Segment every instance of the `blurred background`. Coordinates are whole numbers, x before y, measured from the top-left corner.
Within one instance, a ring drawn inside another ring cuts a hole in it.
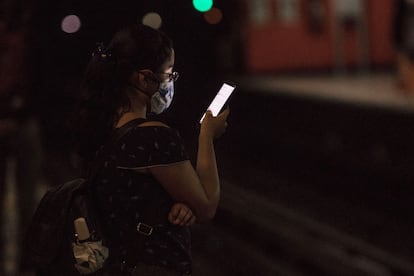
[[[222,198],[216,219],[211,224],[193,226],[194,275],[414,275],[414,228],[412,195],[414,182],[414,6],[413,1],[381,0],[156,0],[149,1],[2,0],[0,10],[0,183],[2,229],[0,275],[24,275],[19,266],[20,244],[27,224],[39,199],[47,188],[80,175],[77,157],[72,151],[67,121],[79,96],[78,89],[84,68],[97,42],[108,42],[116,30],[127,24],[141,22],[164,31],[174,40],[176,55],[175,70],[180,73],[173,106],[162,118],[181,132],[193,160],[196,152],[198,120],[224,80],[230,80],[238,85],[230,104],[231,112],[228,131],[216,144],[222,182]]]

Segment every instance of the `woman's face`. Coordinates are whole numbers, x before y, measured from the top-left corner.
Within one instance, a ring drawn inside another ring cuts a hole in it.
[[[149,96],[151,96],[159,90],[161,84],[166,84],[169,82],[174,80],[173,75],[173,70],[175,59],[175,53],[173,49],[172,49],[170,57],[161,65],[160,69],[155,72],[148,69],[141,70],[137,73],[144,77],[141,79],[139,78],[136,86],[139,90],[143,92]]]

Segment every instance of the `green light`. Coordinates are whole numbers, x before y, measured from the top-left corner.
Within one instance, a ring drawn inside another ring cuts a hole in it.
[[[205,12],[211,9],[213,5],[213,0],[193,0],[193,5],[195,9],[201,12]]]

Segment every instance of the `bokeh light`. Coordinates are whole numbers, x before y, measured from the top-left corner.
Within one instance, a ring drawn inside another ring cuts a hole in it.
[[[206,21],[210,24],[216,24],[220,23],[223,17],[223,15],[222,11],[218,8],[213,7],[208,11],[204,13],[204,17]]]
[[[210,10],[212,8],[213,4],[213,0],[193,0],[193,5],[195,9],[201,12],[205,12]]]
[[[145,25],[146,25],[155,29],[159,29],[161,27],[162,23],[162,19],[160,15],[158,13],[154,12],[150,12],[150,13],[145,14],[142,19],[142,23]]]
[[[81,26],[81,21],[79,17],[75,15],[68,15],[64,17],[61,23],[61,30],[67,33],[73,33],[78,32]]]

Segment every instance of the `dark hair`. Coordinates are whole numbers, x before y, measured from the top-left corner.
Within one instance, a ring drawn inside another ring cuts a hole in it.
[[[85,73],[81,88],[83,99],[80,104],[76,117],[76,142],[79,154],[86,159],[92,158],[99,147],[106,141],[113,130],[114,126],[119,119],[119,112],[120,108],[128,109],[130,105],[129,99],[127,95],[127,87],[129,84],[129,80],[133,72],[142,69],[149,69],[155,72],[159,70],[161,66],[171,55],[173,46],[171,41],[163,32],[156,30],[144,25],[131,25],[117,32],[107,47],[99,45],[92,56]]]

